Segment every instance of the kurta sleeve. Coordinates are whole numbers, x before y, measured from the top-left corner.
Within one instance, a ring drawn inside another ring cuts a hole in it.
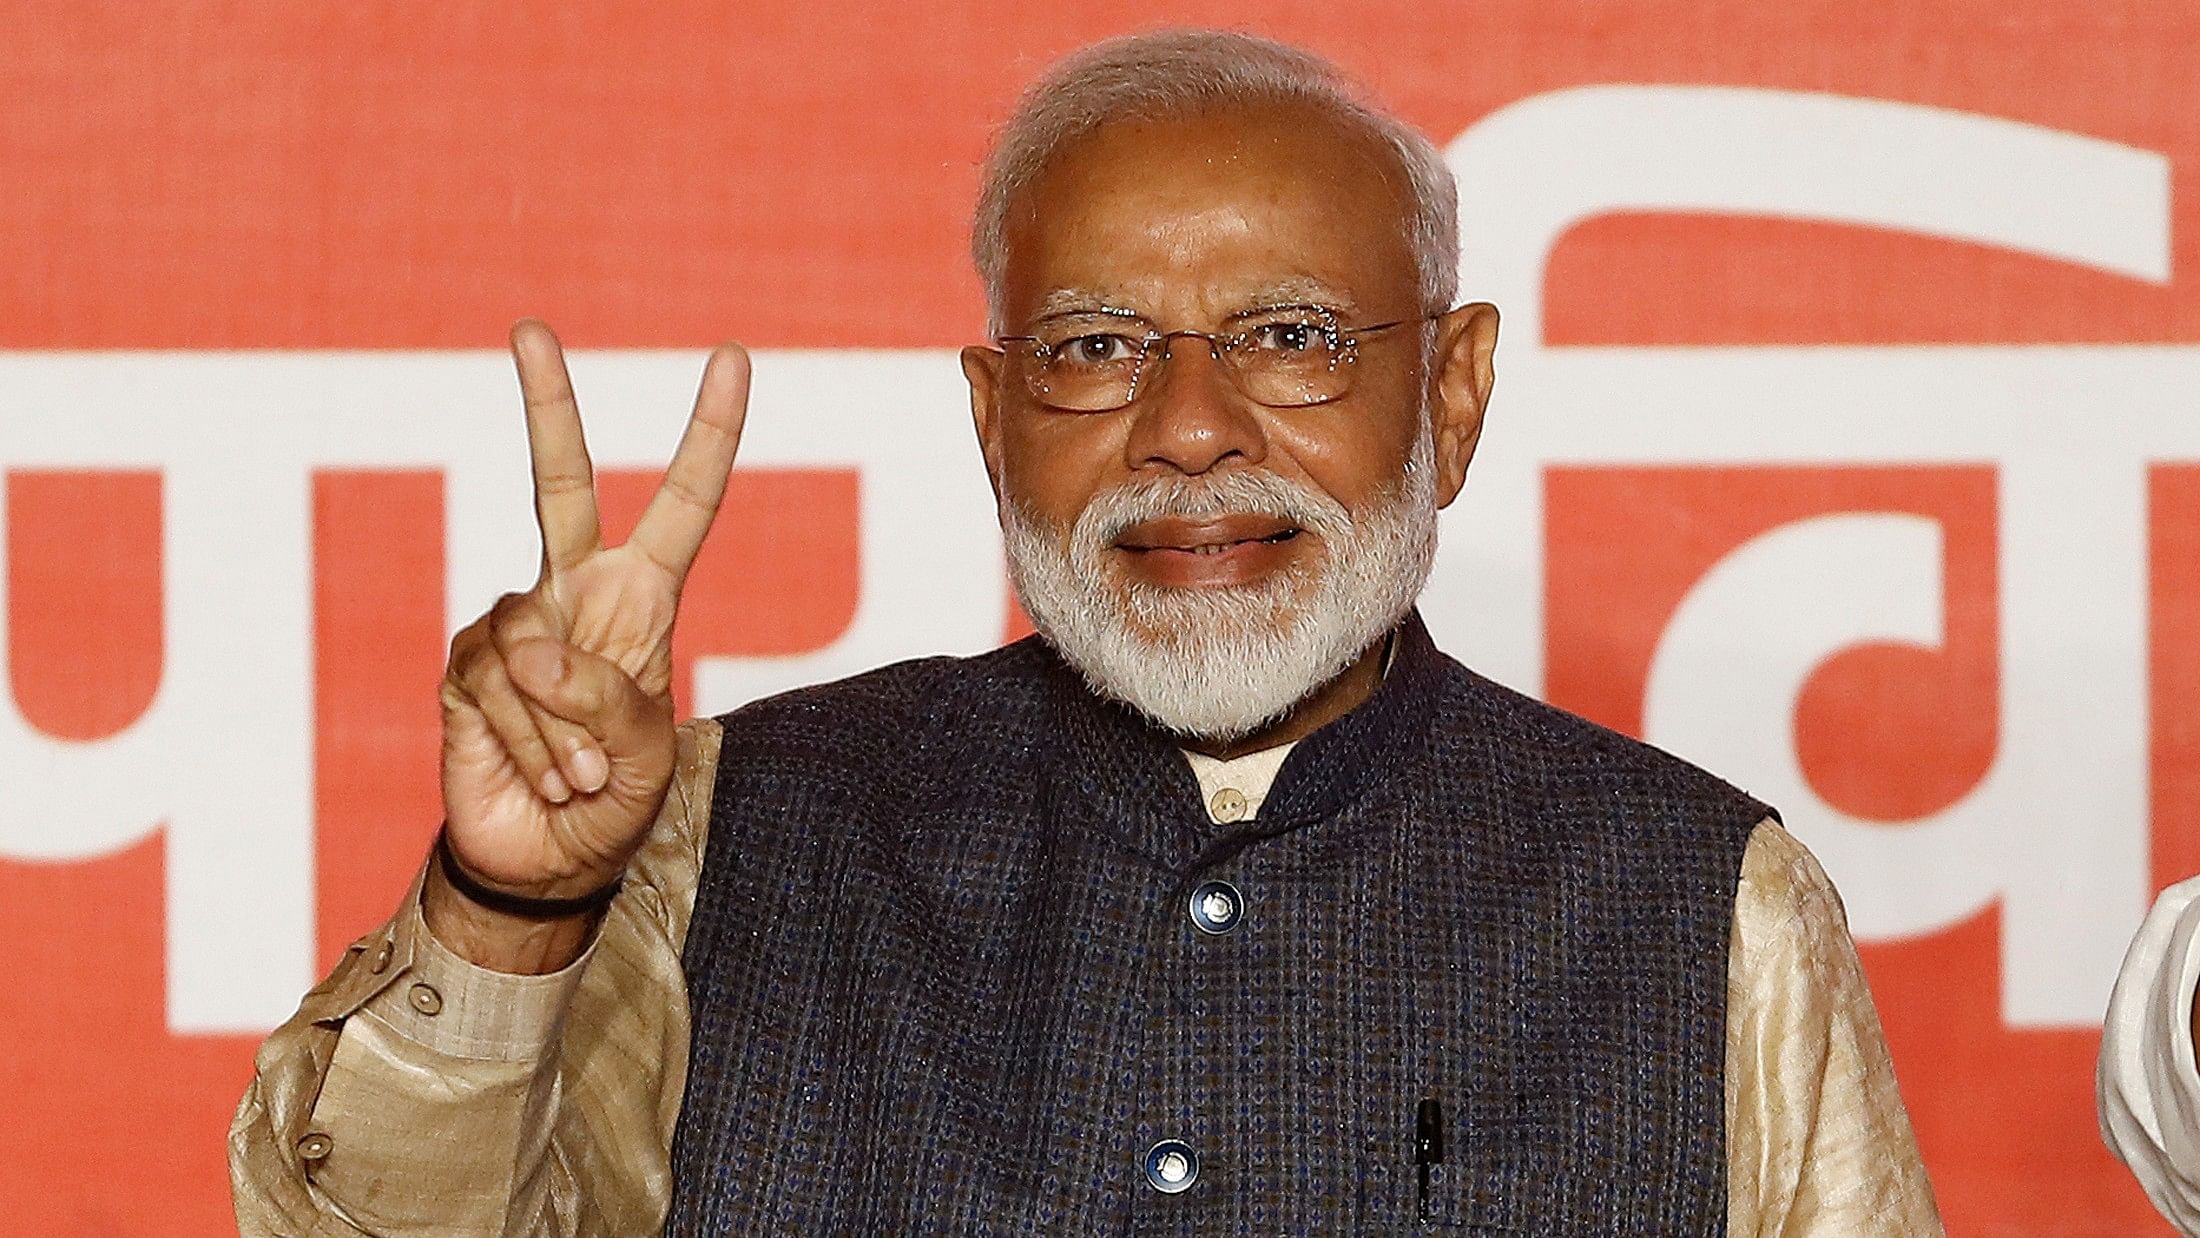
[[[2097,1098],[2102,1134],[2109,1148],[2128,1166],[2158,1210],[2185,1235],[2200,1235],[2200,1071],[2196,1071],[2192,1028],[2195,985],[2200,983],[2200,877],[2169,887],[2159,897],[2131,945],[2115,983],[2105,1021],[2097,1073]]]
[[[719,744],[718,725],[702,720],[681,727],[676,772],[664,809],[585,955],[563,971],[544,976],[513,976],[478,968],[439,945],[420,918],[418,879],[397,917],[350,947],[331,974],[265,1042],[230,1131],[230,1164],[237,1221],[244,1235],[624,1235],[658,1231],[670,1198],[669,1147],[685,1080],[690,1016],[680,961],[700,870]]]
[[[1944,1232],[1901,1097],[1880,1024],[1835,890],[1808,850],[1774,821],[1759,824],[1745,853],[1737,895],[1729,962],[1726,1105],[1729,1151],[1729,1233],[1736,1238],[1832,1238],[1859,1234],[1939,1236]]]

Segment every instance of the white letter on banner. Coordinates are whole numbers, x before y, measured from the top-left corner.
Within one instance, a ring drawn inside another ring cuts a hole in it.
[[[1824,802],[1806,779],[1796,753],[1796,702],[1812,673],[1828,656],[1858,644],[1900,643],[1935,651],[1943,646],[1942,538],[1939,523],[1914,514],[1836,514],[1798,521],[1762,534],[1726,556],[1698,581],[1676,612],[1656,651],[1645,689],[1644,728],[1661,743],[1689,753],[1717,753],[1723,767],[1750,771],[1752,789],[1808,824],[1811,845],[1830,870],[1871,874],[1843,892],[1854,930],[1872,938],[1896,938],[1938,931],[1974,915],[2001,892],[2007,877],[2006,850],[1996,848],[1997,829],[2017,808],[1976,792],[1944,811],[1893,827],[1857,821]],[[1737,639],[1737,634],[1762,630],[1757,639]]]
[[[1998,897],[2002,911],[2003,1015],[2012,1026],[2093,1026],[2146,894],[2143,469],[2132,442],[2105,442],[2082,399],[2024,419],[2013,411],[2044,389],[2035,374],[2013,400],[2009,387],[2047,355],[2079,377],[2099,360],[2034,349],[1548,349],[1541,340],[1542,283],[1551,249],[1578,222],[1620,211],[1678,211],[1830,221],[1985,244],[2159,284],[2169,278],[2169,164],[2157,153],[1996,118],[1884,101],[1741,88],[1607,86],[1555,92],[1504,108],[1461,135],[1447,152],[1461,189],[1463,291],[1506,310],[1509,405],[1492,420],[1483,462],[1445,522],[1457,545],[1429,590],[1430,622],[1492,671],[1529,686],[1541,682],[1542,470],[1557,465],[1787,464],[1879,467],[1908,460],[1999,464],[2002,733],[1993,770],[1964,801],[1923,821],[1882,827],[1851,820],[1807,790],[1792,756],[1792,696],[1811,665],[1857,639],[1939,641],[1939,564],[1915,524],[1849,516],[1765,534],[1699,582],[1658,652],[1646,703],[1647,736],[1771,796],[1844,886],[1860,938],[1926,932]],[[1938,367],[1955,373],[1927,376],[1892,408],[1822,399],[1824,390],[1859,392],[1869,371]],[[1843,598],[1827,597],[1828,561],[1856,571]],[[1891,562],[1859,562],[1866,545],[1896,556]],[[1720,667],[1754,667],[1753,684]]]
[[[168,1028],[185,1033],[255,1032],[281,1021],[310,982],[312,895],[306,476],[291,460],[269,461],[241,428],[172,402],[162,411],[192,415],[193,430],[165,454],[142,438],[114,440],[106,453],[12,438],[0,466],[55,468],[54,455],[73,455],[86,468],[157,468],[162,472],[164,627],[160,685],[143,715],[112,736],[86,743],[55,739],[32,728],[12,701],[0,711],[0,770],[6,770],[6,793],[0,796],[0,857],[41,862],[82,861],[131,847],[159,831],[164,839]],[[71,381],[100,371],[57,359],[11,389],[11,400],[82,411],[102,398]],[[158,361],[118,355],[96,386],[130,388]],[[65,422],[55,416],[10,418],[11,435]],[[0,573],[0,646],[6,641],[5,573]]]

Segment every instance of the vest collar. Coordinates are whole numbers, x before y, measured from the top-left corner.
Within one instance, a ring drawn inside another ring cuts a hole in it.
[[[1056,766],[1067,774],[1065,791],[1095,806],[1085,820],[1173,868],[1212,851],[1221,829],[1208,820],[1196,778],[1180,752],[1177,740],[1131,709],[1096,694],[1076,671],[1049,648],[1047,661],[1054,699]],[[1397,628],[1390,670],[1372,695],[1353,710],[1300,741],[1283,764],[1256,821],[1246,822],[1244,832],[1271,835],[1316,824],[1407,777],[1406,756],[1421,747],[1414,740],[1426,731],[1444,660],[1416,609]]]

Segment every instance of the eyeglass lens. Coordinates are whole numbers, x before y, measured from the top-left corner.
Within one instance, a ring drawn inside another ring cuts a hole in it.
[[[1338,399],[1350,389],[1355,343],[1328,315],[1294,307],[1241,317],[1222,333],[1176,332],[1163,335],[1137,319],[1080,315],[1051,320],[1034,328],[1025,373],[1030,395],[1044,404],[1067,411],[1110,411],[1130,404],[1176,344],[1189,340],[1208,348],[1245,397],[1271,407],[1298,407]]]

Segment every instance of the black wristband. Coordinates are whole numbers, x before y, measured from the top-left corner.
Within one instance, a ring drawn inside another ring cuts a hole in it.
[[[523,918],[546,921],[564,919],[600,911],[611,903],[623,885],[623,874],[594,892],[574,898],[553,899],[529,897],[495,889],[486,885],[466,871],[450,848],[447,829],[439,832],[435,848],[437,862],[447,882],[468,900],[492,911]]]

